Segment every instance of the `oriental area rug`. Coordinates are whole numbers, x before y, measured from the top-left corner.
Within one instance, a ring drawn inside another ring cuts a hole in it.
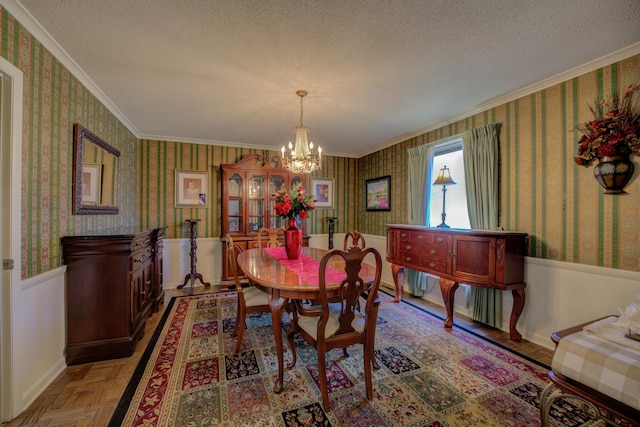
[[[407,302],[394,304],[390,295],[382,293],[376,337],[375,354],[381,369],[373,372],[374,399],[366,400],[361,346],[351,346],[349,358],[339,349],[327,353],[327,371],[331,411],[324,412],[319,386],[316,351],[301,340],[297,340],[298,362],[294,368],[285,371],[283,393],[272,392],[278,368],[270,314],[248,316],[242,351],[234,355],[235,340],[231,335],[235,321],[236,307],[235,291],[175,298],[167,306],[165,314],[111,420],[110,426],[345,426],[540,426],[538,410],[540,393],[546,384],[548,368],[455,326],[450,331],[443,328],[443,320]],[[576,404],[560,399],[551,410],[553,426],[578,426],[590,423]],[[285,338],[285,365],[291,358]]]

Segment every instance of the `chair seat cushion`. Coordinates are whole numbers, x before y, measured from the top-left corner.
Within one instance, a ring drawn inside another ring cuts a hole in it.
[[[269,295],[254,286],[252,286],[243,289],[243,293],[245,301],[246,307],[254,307],[263,305],[267,305],[269,301]]]
[[[600,392],[633,408],[640,410],[640,352],[601,338],[588,332],[582,331],[566,336],[560,340],[554,354],[552,365],[553,371]]]
[[[329,303],[329,319],[325,328],[325,337],[330,337],[337,331],[340,325],[339,320],[341,308],[341,303]],[[305,331],[317,341],[317,325],[320,318],[316,316],[298,316],[298,326]],[[352,325],[357,332],[361,332],[364,331],[365,321],[365,317],[361,313],[356,311],[354,320],[353,320]],[[313,309],[319,309],[319,306],[314,306]]]

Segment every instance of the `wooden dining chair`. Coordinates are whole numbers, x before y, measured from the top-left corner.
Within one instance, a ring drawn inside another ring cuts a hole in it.
[[[347,251],[351,247],[357,246],[361,249],[365,249],[366,245],[365,240],[361,233],[354,231],[350,231],[345,234],[344,241],[344,251]],[[351,243],[348,242],[351,238]]]
[[[344,355],[348,356],[347,347],[354,344],[362,344],[364,352],[364,370],[367,400],[373,399],[372,374],[372,367],[377,370],[379,366],[375,362],[374,347],[379,301],[378,292],[380,282],[382,261],[380,254],[373,248],[361,249],[356,246],[346,251],[336,249],[326,253],[320,261],[319,274],[319,283],[320,299],[318,305],[311,306],[305,305],[300,301],[292,301],[292,319],[286,334],[292,354],[292,360],[288,367],[292,369],[297,359],[294,341],[294,335],[298,333],[317,350],[320,386],[325,410],[330,411],[326,373],[325,352],[335,348],[342,348]],[[346,276],[339,286],[339,298],[329,300],[326,289],[326,276],[328,261],[334,257],[343,257],[345,264],[344,272]],[[368,254],[373,254],[376,272],[373,281],[369,282],[359,276],[361,265]],[[364,307],[364,311],[360,310],[359,298],[364,292],[368,293]]]
[[[268,294],[253,286],[247,286],[243,287],[238,274],[237,255],[243,251],[239,246],[233,244],[233,240],[231,240],[228,249],[229,264],[232,275],[234,279],[237,293],[237,312],[234,330],[232,336],[237,338],[235,349],[235,353],[238,353],[241,347],[246,326],[246,318],[248,314],[257,312],[260,313],[270,313],[269,298]]]
[[[264,246],[267,247],[278,247],[284,245],[284,227],[278,228],[264,228],[260,229],[257,236],[258,238],[258,245],[259,247],[263,246],[264,239],[268,238]],[[283,239],[278,240],[279,235]]]

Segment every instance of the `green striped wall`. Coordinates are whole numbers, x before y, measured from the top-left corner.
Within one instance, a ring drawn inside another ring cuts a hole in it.
[[[593,177],[592,168],[577,167],[572,159],[576,152],[578,133],[574,130],[578,123],[590,120],[588,105],[595,99],[609,96],[613,88],[624,89],[629,85],[640,81],[640,55],[622,61],[480,113],[473,116],[359,159],[358,166],[361,181],[383,175],[392,175],[393,188],[391,213],[366,212],[362,206],[358,214],[360,231],[370,234],[384,235],[386,222],[406,222],[406,164],[406,151],[411,147],[461,133],[468,129],[494,122],[501,122],[501,224],[504,229],[530,233],[529,256],[634,271],[640,271],[640,184],[637,178],[640,165],[637,157],[632,158],[636,165],[636,178],[628,186],[626,195],[605,195]]]
[[[168,225],[167,234],[169,238],[188,237],[190,229],[186,219],[197,218],[202,220],[198,227],[198,237],[221,237],[221,198],[220,165],[235,163],[248,154],[256,153],[267,159],[280,155],[278,151],[247,149],[231,147],[147,140],[140,140],[138,156],[140,160],[138,175],[141,190],[139,202],[139,227],[146,227],[161,225]],[[335,177],[336,187],[336,197],[334,209],[317,209],[306,220],[307,232],[311,234],[326,232],[326,218],[333,216],[338,217],[338,230],[355,229],[357,223],[358,199],[352,196],[357,192],[358,183],[357,160],[339,157],[325,156],[321,171],[313,176],[326,176]],[[205,208],[175,208],[175,170],[188,170],[209,171],[209,206]]]
[[[32,277],[61,265],[60,236],[132,225],[142,226],[167,225],[169,237],[188,237],[184,219],[196,216],[202,218],[199,236],[220,237],[220,197],[219,164],[237,162],[246,154],[257,152],[262,155],[275,156],[278,152],[147,140],[139,141],[30,34],[5,9],[0,9],[0,54],[24,72],[23,154],[22,161],[22,278]],[[613,87],[621,88],[640,80],[639,55],[488,110],[358,159],[327,156],[318,176],[335,177],[335,209],[319,209],[307,219],[307,231],[312,234],[326,232],[326,216],[338,217],[337,232],[357,229],[363,233],[384,235],[384,224],[406,222],[407,148],[445,138],[491,122],[501,122],[501,224],[505,229],[528,232],[531,236],[530,256],[636,271],[640,271],[640,185],[637,178],[627,187],[628,195],[605,197],[592,176],[592,170],[575,166],[573,162],[577,138],[575,124],[589,119],[588,105],[596,96],[607,96]],[[117,148],[122,153],[119,174],[119,215],[75,216],[71,211],[72,150],[73,126],[77,121]],[[210,170],[210,206],[205,209],[175,209],[174,204],[174,169]],[[366,212],[364,206],[364,180],[391,174],[391,212]]]
[[[55,58],[3,8],[0,8],[0,54],[24,73],[23,104],[22,190],[21,275],[23,279],[37,275],[62,265],[60,239],[64,235],[137,224],[137,189],[135,172],[138,163],[135,136],[121,123]],[[73,125],[78,122],[121,151],[119,174],[120,188],[131,189],[118,193],[119,215],[77,216],[72,213]]]

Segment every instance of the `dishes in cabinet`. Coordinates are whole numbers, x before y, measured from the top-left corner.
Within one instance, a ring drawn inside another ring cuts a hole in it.
[[[238,182],[235,180],[230,180],[229,183],[229,190],[230,196],[236,197],[240,196],[240,190]]]

